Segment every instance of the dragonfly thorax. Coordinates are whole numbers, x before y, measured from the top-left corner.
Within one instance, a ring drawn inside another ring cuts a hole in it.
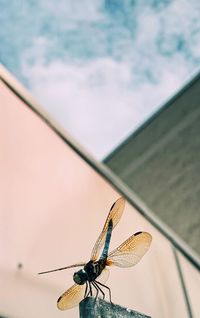
[[[93,261],[89,261],[84,267],[84,269],[86,272],[88,276],[88,281],[93,281],[100,275],[102,271],[105,267],[105,266],[104,262],[99,261],[95,262]]]
[[[99,261],[95,262],[94,261],[90,261],[84,266],[85,267],[77,272],[75,272],[73,278],[75,282],[76,283],[80,285],[84,284],[87,280],[88,281],[90,282],[95,280],[101,273],[105,266],[104,262]]]

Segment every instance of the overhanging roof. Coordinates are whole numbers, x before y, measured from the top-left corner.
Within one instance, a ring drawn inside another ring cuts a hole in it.
[[[199,106],[200,84],[200,74],[197,74],[182,90],[167,102],[164,106],[116,149],[103,161],[111,168],[113,172],[117,174],[129,188],[136,192],[139,197],[153,210],[155,214],[167,224],[180,236],[196,251],[200,253],[199,241],[200,237],[199,227],[200,223],[199,204],[200,192],[199,183],[200,141],[199,137],[200,131],[200,110]]]

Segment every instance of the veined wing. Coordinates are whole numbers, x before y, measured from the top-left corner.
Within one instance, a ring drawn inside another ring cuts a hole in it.
[[[58,309],[63,310],[71,309],[72,308],[78,305],[79,303],[84,297],[85,292],[86,284],[82,285],[75,284],[72,286],[58,298],[57,303],[57,305]],[[102,272],[97,279],[97,281],[104,283],[106,282],[109,276],[109,269],[107,268],[105,268]]]
[[[108,267],[106,267],[102,272],[95,280],[95,282],[100,283],[104,285],[107,281],[109,277],[110,272]],[[92,285],[91,286],[92,290],[92,294],[95,298],[97,292],[96,288]]]
[[[84,296],[86,284],[82,285],[75,284],[72,286],[58,298],[57,303],[57,305],[58,309],[63,310],[71,309],[72,308],[78,305],[81,300],[82,300]]]
[[[108,280],[109,276],[110,273],[109,268],[105,267],[107,268],[104,268],[104,269],[100,275],[96,278],[96,280],[104,284]]]
[[[59,271],[71,268],[78,267],[86,265],[86,262],[83,262],[79,263],[71,265],[68,266],[55,269],[41,272],[37,273],[40,275],[41,274],[51,273],[52,272]]]
[[[109,265],[114,265],[120,267],[130,267],[136,265],[148,250],[150,246],[152,240],[152,236],[149,233],[145,232],[138,232],[136,233],[130,237],[118,247],[110,253],[109,254],[107,258],[106,264]]]
[[[108,227],[109,222],[112,218],[113,226],[113,228],[117,225],[122,215],[124,209],[125,203],[125,199],[122,197],[121,197],[113,204],[110,210],[104,225],[103,229],[98,238],[93,248],[91,255],[91,260],[96,261],[99,255],[101,249],[105,241]]]

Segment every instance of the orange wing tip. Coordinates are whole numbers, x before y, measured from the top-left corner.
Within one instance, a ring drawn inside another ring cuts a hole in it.
[[[62,307],[61,302],[62,296],[60,296],[57,301],[57,308],[60,310],[66,310]]]
[[[145,232],[147,236],[148,234],[150,243],[152,242],[152,235],[150,233],[146,232]]]
[[[121,204],[125,205],[126,200],[125,199],[124,197],[120,197],[116,200],[115,204],[117,202],[121,202]]]
[[[123,197],[119,197],[112,205],[110,209],[111,212],[112,210],[113,209],[115,205],[120,203],[122,206],[122,203],[124,207],[125,203],[125,199]]]
[[[62,295],[58,298],[57,303],[57,308],[62,311],[72,308],[69,306],[70,307],[66,306],[66,304],[63,304],[62,298],[64,297]]]
[[[148,232],[143,231],[139,231],[135,233],[134,232],[134,236],[136,236],[142,234],[143,234],[149,237],[150,243],[152,240],[152,235]]]

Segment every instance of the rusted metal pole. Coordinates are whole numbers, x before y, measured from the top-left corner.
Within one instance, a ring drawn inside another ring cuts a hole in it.
[[[79,306],[80,314],[80,318],[151,318],[151,317],[140,313],[135,311],[128,308],[125,308],[115,304],[106,301],[99,298],[96,299],[92,297],[88,297],[84,299],[84,300],[80,302]]]

